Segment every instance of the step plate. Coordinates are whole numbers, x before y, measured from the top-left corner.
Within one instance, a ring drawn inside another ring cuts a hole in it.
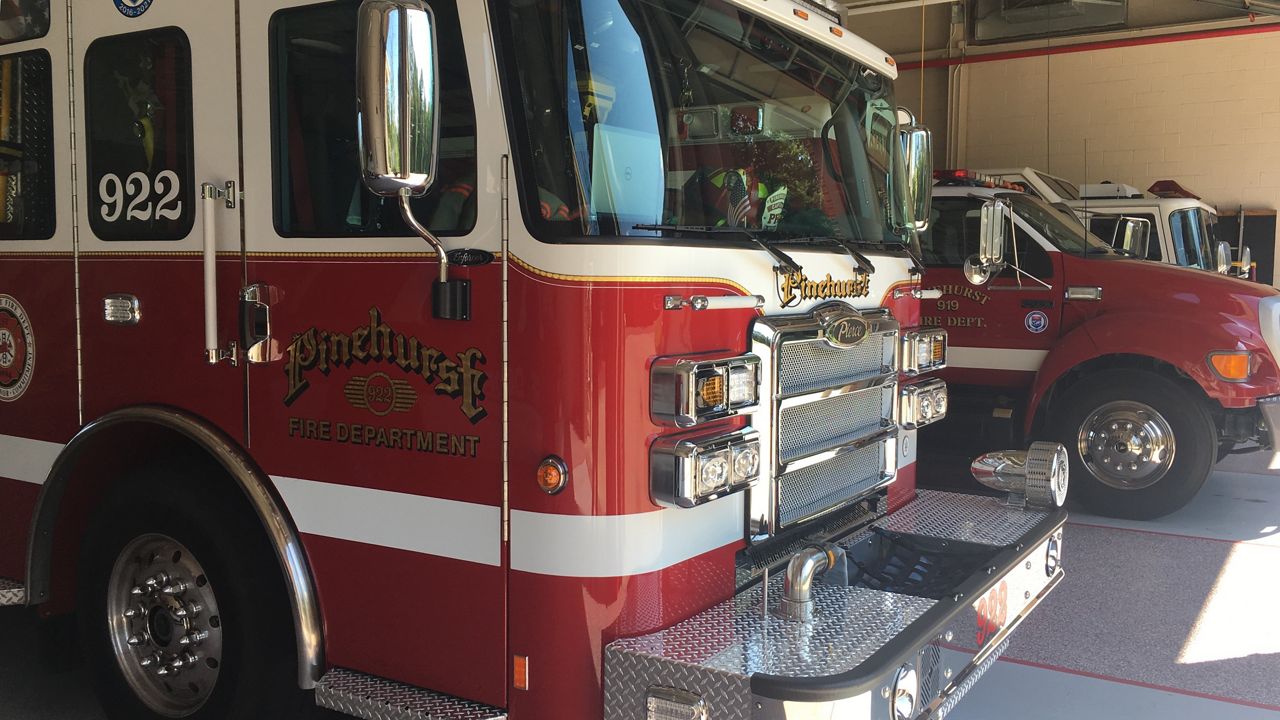
[[[0,606],[12,606],[25,605],[26,601],[26,595],[24,586],[16,581],[0,578]]]
[[[317,706],[367,720],[506,720],[507,716],[504,710],[386,679],[339,668],[335,668],[324,675],[316,687],[315,696]]]

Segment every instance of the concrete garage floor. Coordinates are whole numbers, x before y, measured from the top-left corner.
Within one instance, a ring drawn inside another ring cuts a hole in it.
[[[1153,523],[1117,521],[1075,512],[1066,532],[1064,555],[1068,578],[1015,636],[1008,652],[950,717],[954,720],[1090,719],[1201,718],[1208,720],[1280,720],[1280,613],[1275,609],[1280,592],[1280,474],[1268,474],[1256,455],[1225,460],[1189,507]],[[103,716],[87,687],[84,672],[50,673],[34,659],[35,627],[29,611],[7,607],[0,612],[0,716],[8,720],[101,720]],[[961,652],[948,651],[956,665],[964,661]],[[336,720],[337,715],[317,712],[316,719]]]

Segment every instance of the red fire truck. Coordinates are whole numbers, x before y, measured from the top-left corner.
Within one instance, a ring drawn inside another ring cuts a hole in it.
[[[366,0],[362,1],[3,0],[0,57],[0,196],[0,578],[0,603],[32,605],[53,628],[73,625],[110,718],[285,718],[307,701],[364,718],[676,718],[739,717],[942,718],[1004,649],[1008,636],[1059,581],[1066,451],[1052,444],[980,457],[972,471],[1007,498],[916,491],[916,428],[946,415],[946,333],[921,327],[917,233],[930,205],[930,136],[893,104],[894,61],[811,6],[780,0]],[[948,640],[978,651],[971,660],[945,661],[939,645]]]
[[[933,223],[922,239],[928,286],[941,295],[924,308],[924,323],[946,328],[952,343],[946,373],[951,395],[950,419],[932,428],[924,443],[944,457],[967,445],[1026,437],[1054,438],[1070,450],[1075,494],[1097,513],[1151,519],[1187,504],[1204,483],[1214,463],[1227,453],[1276,450],[1280,413],[1280,292],[1265,286],[1217,274],[1138,260],[1112,250],[1109,243],[1088,233],[1072,215],[1042,199],[962,172],[947,171],[933,198]],[[1119,231],[1142,247],[1146,221],[1128,218]]]

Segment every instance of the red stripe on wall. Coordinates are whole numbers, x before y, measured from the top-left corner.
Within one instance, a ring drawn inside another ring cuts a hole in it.
[[[1266,24],[1214,30],[1181,33],[1117,40],[1004,52],[1000,52],[956,58],[950,58],[899,64],[900,71],[967,65],[988,62],[1120,48],[1190,41],[1217,38],[1280,32],[1280,21]]]

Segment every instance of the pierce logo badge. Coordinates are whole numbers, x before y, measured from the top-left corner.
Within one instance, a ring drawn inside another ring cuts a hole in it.
[[[0,294],[0,402],[12,402],[18,400],[25,392],[29,386],[34,372],[36,349],[33,329],[29,318],[21,304],[12,296]]]
[[[131,18],[135,18],[146,12],[152,4],[153,0],[114,0],[115,5],[120,13],[125,16]]]
[[[823,336],[827,343],[837,348],[844,349],[852,348],[859,344],[867,337],[869,330],[868,324],[860,318],[851,316],[837,317],[823,327]]]
[[[1024,320],[1027,331],[1037,334],[1043,333],[1048,328],[1049,322],[1048,316],[1044,312],[1036,310],[1029,313]]]

